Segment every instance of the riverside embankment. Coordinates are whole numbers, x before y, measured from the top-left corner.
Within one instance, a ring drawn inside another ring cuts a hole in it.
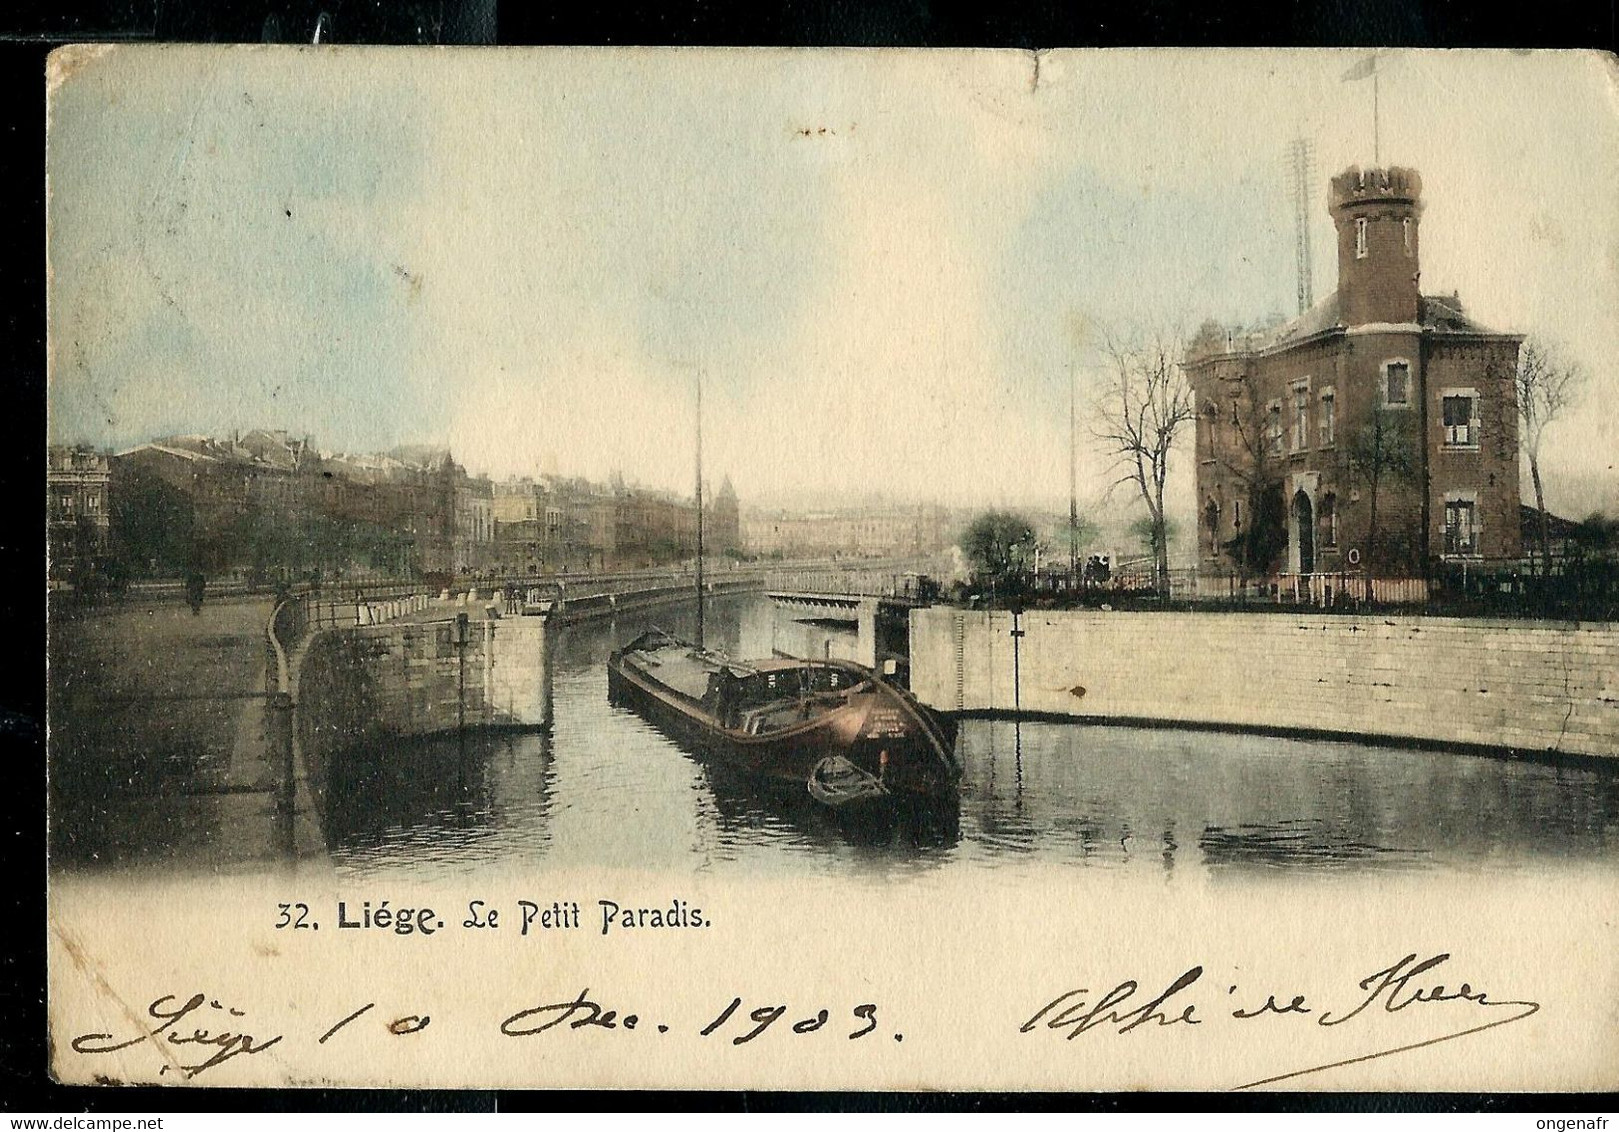
[[[988,612],[932,607],[911,614],[911,685],[926,704],[942,710],[973,713],[1016,713],[1102,722],[1210,727],[1512,752],[1613,758],[1619,755],[1619,625],[1389,616],[1091,611]]]
[[[558,627],[692,601],[690,585],[653,584],[554,598],[541,597],[539,588],[479,590],[332,604],[307,603],[276,632],[286,658],[287,696],[271,704],[271,735],[286,734],[292,775],[305,784],[320,811],[334,762],[356,748],[400,743],[440,735],[497,728],[544,729],[552,724],[552,635]],[[761,588],[761,578],[721,580],[706,587],[713,597]],[[273,723],[278,707],[290,716],[282,732]]]

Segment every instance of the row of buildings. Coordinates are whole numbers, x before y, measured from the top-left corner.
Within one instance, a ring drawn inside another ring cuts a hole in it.
[[[1292,321],[1255,330],[1206,324],[1189,348],[1185,366],[1196,401],[1195,443],[1200,572],[1207,576],[1369,572],[1381,577],[1425,577],[1435,564],[1515,559],[1521,548],[1516,368],[1522,335],[1485,328],[1467,315],[1458,295],[1423,294],[1420,284],[1421,179],[1412,168],[1348,169],[1331,180],[1328,204],[1337,231],[1337,287],[1332,294]]]
[[[903,557],[935,554],[952,544],[959,518],[946,508],[935,505],[905,505],[888,504],[850,509],[797,512],[759,509],[746,512],[741,517],[742,545],[753,555],[785,558],[848,555],[871,557]]]
[[[694,501],[663,492],[627,487],[618,476],[604,486],[578,477],[543,476],[538,479],[527,477],[491,484],[490,502],[496,535],[483,563],[458,564],[457,573],[487,571],[506,576],[558,571],[647,566],[686,559],[696,554],[697,514]],[[707,552],[735,556],[742,553],[738,499],[728,477],[705,506],[703,533]]]
[[[497,481],[469,474],[445,449],[406,446],[382,454],[354,455],[318,451],[309,440],[282,431],[254,430],[229,437],[179,436],[154,440],[114,454],[79,446],[56,446],[48,451],[47,486],[50,572],[59,583],[95,577],[173,577],[193,572],[263,581],[305,578],[524,576],[571,571],[633,569],[687,560],[696,553],[697,515],[694,500],[612,479],[607,484],[554,474]],[[940,507],[883,506],[802,514],[763,510],[744,516],[728,477],[704,503],[704,550],[719,557],[899,556],[939,551],[953,535],[950,514]]]
[[[76,445],[48,450],[47,501],[50,573],[58,581],[83,576],[88,567],[128,577],[170,577],[194,571],[248,578],[488,576],[651,566],[692,556],[696,547],[696,510],[692,500],[614,480],[606,485],[554,475],[497,482],[470,474],[444,449],[405,447],[374,455],[329,454],[284,431],[255,430],[230,437],[184,436],[155,440],[112,455]],[[727,479],[705,513],[707,545],[719,554],[740,552],[739,504]]]

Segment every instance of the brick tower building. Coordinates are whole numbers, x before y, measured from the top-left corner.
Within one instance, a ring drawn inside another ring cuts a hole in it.
[[[1337,229],[1337,291],[1291,322],[1259,330],[1231,330],[1206,322],[1187,352],[1186,367],[1197,401],[1196,442],[1200,572],[1207,577],[1289,575],[1366,571],[1379,578],[1423,578],[1432,561],[1508,558],[1519,555],[1519,465],[1514,374],[1521,335],[1491,331],[1466,318],[1458,297],[1420,293],[1421,179],[1411,168],[1349,169],[1332,179],[1328,204]]]

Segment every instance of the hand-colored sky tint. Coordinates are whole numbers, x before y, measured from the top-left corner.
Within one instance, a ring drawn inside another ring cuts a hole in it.
[[[709,468],[730,473],[742,498],[875,490],[954,503],[1046,501],[1066,497],[1069,376],[1095,387],[1097,327],[1249,319],[1294,312],[1293,231],[1281,151],[1299,133],[1316,142],[1315,294],[1335,285],[1325,177],[1371,157],[1371,84],[1340,81],[1359,53],[1053,52],[1015,52],[447,50],[123,47],[76,58],[51,97],[50,156],[51,438],[122,446],[167,433],[282,426],[336,449],[373,450],[404,442],[446,442],[471,469],[501,475],[547,469],[689,486],[693,375],[703,371]],[[1381,84],[1383,162],[1416,165],[1424,175],[1423,290],[1459,293],[1483,323],[1559,338],[1593,373],[1585,402],[1547,438],[1546,475],[1554,509],[1618,508],[1619,136],[1613,73],[1599,55],[1388,55]],[[1090,443],[1081,456],[1081,494],[1095,499],[1110,477]]]

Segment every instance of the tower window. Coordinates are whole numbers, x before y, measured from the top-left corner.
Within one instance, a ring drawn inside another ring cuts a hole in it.
[[[1412,241],[1411,218],[1406,218],[1402,220],[1402,230],[1404,251],[1407,256],[1411,255],[1413,250],[1412,245]]]
[[[1407,406],[1410,400],[1410,364],[1404,361],[1392,361],[1385,364],[1384,400],[1385,406]]]
[[[1368,253],[1367,231],[1368,227],[1368,222],[1366,218],[1357,218],[1355,231],[1356,235],[1356,258],[1365,258]]]

